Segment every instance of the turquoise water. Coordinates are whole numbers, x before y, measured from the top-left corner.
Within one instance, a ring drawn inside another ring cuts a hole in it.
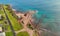
[[[46,25],[47,27],[46,23],[47,25],[48,23],[48,28],[50,25],[51,31],[59,33],[60,35],[60,0],[0,0],[0,4],[11,4],[13,6],[11,7],[17,10],[22,11],[33,10],[37,10],[39,12],[36,12],[36,14],[34,16],[37,22],[42,16],[42,15],[46,15],[46,16],[43,21],[42,23],[44,28]],[[54,31],[54,30],[55,30],[56,31]]]

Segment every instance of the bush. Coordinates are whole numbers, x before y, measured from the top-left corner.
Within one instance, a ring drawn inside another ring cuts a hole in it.
[[[33,26],[32,28],[31,24],[26,25],[29,26],[27,27],[33,30]]]

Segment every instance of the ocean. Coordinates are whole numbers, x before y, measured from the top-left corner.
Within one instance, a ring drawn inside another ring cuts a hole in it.
[[[41,21],[42,27],[46,27],[48,29],[46,26],[48,25],[48,26],[52,32],[58,32],[56,33],[60,34],[60,0],[0,0],[0,4],[10,4],[12,7],[13,8],[19,11],[23,11],[24,12],[30,10],[37,10],[37,11],[33,16],[34,19],[37,19],[34,21],[38,23],[38,20],[41,19],[42,15],[45,15],[47,17],[43,18],[43,19],[42,23]]]

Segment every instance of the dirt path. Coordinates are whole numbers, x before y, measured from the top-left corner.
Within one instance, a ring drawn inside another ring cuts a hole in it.
[[[34,30],[29,29],[26,25],[28,24],[24,24],[24,26],[23,24],[24,28],[18,31],[14,31],[16,32],[16,34],[23,31],[27,31],[28,32],[30,36],[33,36]]]

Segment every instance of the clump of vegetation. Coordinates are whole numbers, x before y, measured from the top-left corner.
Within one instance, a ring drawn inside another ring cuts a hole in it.
[[[33,36],[38,36],[38,34],[36,30],[35,29]]]
[[[2,16],[1,15],[0,20],[3,20],[4,18],[4,16]]]
[[[27,27],[33,30],[33,26],[32,28],[31,24],[26,25],[29,26]]]

